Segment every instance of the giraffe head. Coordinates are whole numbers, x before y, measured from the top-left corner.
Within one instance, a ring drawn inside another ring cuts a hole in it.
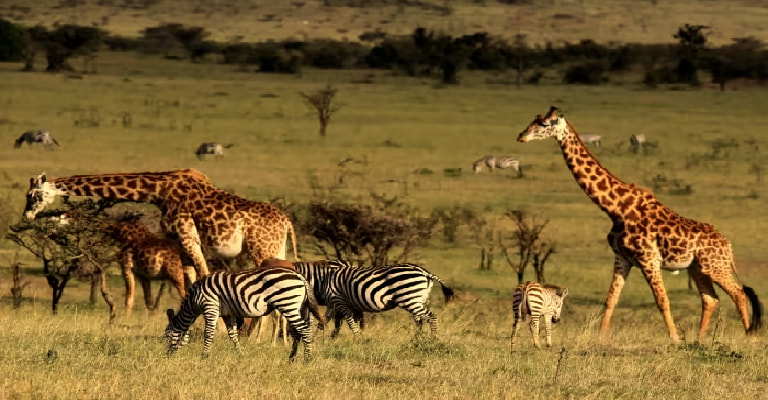
[[[523,143],[533,140],[539,140],[551,137],[555,137],[559,141],[565,138],[568,130],[568,125],[563,116],[559,116],[557,108],[552,106],[549,111],[545,116],[537,115],[535,119],[529,125],[529,126],[520,133],[517,140]]]
[[[55,200],[56,195],[60,194],[53,183],[46,181],[46,175],[44,171],[43,173],[34,178],[30,178],[30,187],[27,193],[24,214],[27,219],[34,220],[36,215]]]

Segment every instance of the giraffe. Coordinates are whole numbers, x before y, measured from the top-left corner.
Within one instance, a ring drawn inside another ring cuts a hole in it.
[[[657,306],[663,317],[671,341],[677,343],[679,339],[670,310],[668,298],[663,282],[661,270],[678,270],[687,268],[701,296],[702,310],[698,334],[699,342],[704,339],[711,316],[719,302],[713,283],[723,289],[734,301],[747,334],[751,335],[760,327],[762,310],[757,295],[750,287],[740,285],[734,278],[736,271],[730,242],[711,225],[683,217],[666,206],[648,190],[622,181],[601,165],[587,149],[570,123],[560,116],[556,107],[552,107],[545,116],[538,115],[519,135],[517,140],[522,143],[554,137],[560,145],[565,162],[579,185],[589,198],[609,216],[613,225],[607,236],[608,242],[615,255],[613,278],[604,306],[604,312],[599,330],[601,339],[606,339],[610,328],[610,321],[631,267],[640,268],[653,293]],[[747,299],[752,304],[752,318],[748,314]]]
[[[126,316],[131,317],[133,306],[135,282],[133,278],[137,277],[142,286],[147,310],[153,310],[154,306],[151,291],[151,279],[158,279],[169,280],[174,286],[182,299],[186,295],[190,284],[196,280],[194,268],[182,262],[182,250],[177,242],[157,235],[149,231],[146,225],[139,221],[126,218],[116,219],[109,218],[98,221],[98,225],[112,236],[120,245],[119,255],[121,268],[126,288],[125,302]]]
[[[193,260],[199,276],[209,275],[209,270],[202,248],[210,249],[217,257],[227,259],[235,258],[244,250],[257,266],[264,259],[271,257],[285,259],[288,232],[293,243],[293,251],[296,258],[296,246],[295,233],[290,219],[281,211],[269,203],[255,202],[235,196],[215,187],[207,176],[194,169],[184,169],[175,171],[82,175],[47,179],[45,172],[31,179],[24,214],[28,219],[32,219],[58,196],[86,196],[149,203],[159,206],[161,213],[161,225],[165,233],[176,236],[184,250]]]

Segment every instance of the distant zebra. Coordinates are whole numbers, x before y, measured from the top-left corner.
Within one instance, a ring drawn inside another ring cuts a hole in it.
[[[306,269],[299,263],[295,263],[298,271],[306,276],[309,281],[314,282],[314,291],[321,294],[322,300],[317,301],[327,303],[327,312],[334,312],[345,319],[356,338],[360,337],[360,329],[354,318],[361,316],[363,312],[380,312],[400,307],[411,313],[420,333],[422,325],[425,320],[429,322],[432,334],[437,335],[438,319],[426,306],[434,280],[441,284],[446,303],[455,297],[454,291],[448,287],[436,276],[419,266],[407,263],[380,267],[355,267],[337,262],[331,262],[326,265]],[[338,323],[330,337],[335,337],[339,331],[340,327]]]
[[[214,155],[216,159],[221,159],[224,155],[224,150],[230,148],[234,146],[234,144],[229,144],[223,145],[219,143],[206,142],[199,145],[195,152],[198,159],[203,160],[206,155]]]
[[[38,130],[36,131],[29,131],[25,132],[16,140],[14,144],[14,148],[20,148],[24,142],[27,142],[30,146],[34,143],[42,143],[47,149],[52,150],[54,145],[59,146],[58,140],[54,139],[48,130]]]
[[[540,318],[544,316],[544,322],[547,347],[551,347],[552,343],[551,335],[552,323],[557,323],[560,319],[563,302],[568,293],[567,289],[555,285],[541,284],[534,282],[528,281],[521,284],[515,288],[513,296],[513,312],[514,316],[513,329],[511,340],[511,348],[513,352],[516,342],[516,337],[519,329],[518,321],[530,316],[530,329],[532,333],[535,347],[540,348],[539,337],[539,328]]]
[[[274,309],[279,310],[289,323],[289,332],[293,339],[292,349],[289,358],[292,362],[297,351],[299,339],[303,342],[305,362],[310,359],[313,336],[310,319],[310,312],[323,325],[325,321],[320,314],[308,283],[301,275],[292,270],[282,267],[273,267],[232,273],[222,271],[216,272],[195,282],[184,299],[178,313],[174,314],[172,308],[167,311],[169,322],[164,335],[169,340],[168,355],[172,354],[183,344],[190,326],[199,315],[203,315],[205,322],[205,334],[202,357],[206,358],[209,354],[218,318],[222,317],[227,328],[229,338],[234,344],[236,350],[240,351],[237,320],[246,317],[258,317],[269,314]]]
[[[492,172],[496,169],[506,169],[510,168],[517,172],[518,177],[522,175],[522,170],[519,161],[513,157],[497,155],[488,155],[479,159],[473,163],[473,169],[474,173],[478,173],[482,172],[484,164]]]
[[[633,153],[637,153],[644,149],[646,142],[646,136],[643,134],[632,134],[630,138],[630,147]]]
[[[583,143],[587,145],[591,145],[598,148],[601,147],[602,138],[601,135],[593,134],[582,134],[584,135],[579,135],[579,137]]]

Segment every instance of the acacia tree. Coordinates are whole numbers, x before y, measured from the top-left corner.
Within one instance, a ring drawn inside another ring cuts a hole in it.
[[[76,276],[86,276],[92,279],[92,298],[95,293],[95,283],[99,278],[102,296],[109,307],[110,323],[115,319],[114,302],[107,288],[105,269],[116,257],[112,240],[93,223],[93,219],[105,208],[104,203],[99,204],[89,200],[81,202],[69,202],[67,210],[53,210],[41,212],[35,220],[31,221],[24,219],[10,227],[10,231],[6,237],[43,261],[43,271],[52,290],[52,313],[57,314],[58,304],[68,282]],[[68,218],[61,217],[68,214]]]
[[[506,237],[500,234],[499,239],[500,249],[510,267],[517,272],[518,283],[522,283],[525,270],[529,264],[533,263],[537,281],[545,284],[545,265],[550,256],[555,252],[555,242],[543,240],[540,235],[550,220],[538,223],[534,217],[530,217],[523,211],[514,210],[506,212],[505,216],[511,219],[515,225],[515,229],[510,236]],[[510,248],[516,248],[517,259],[513,259],[509,252]]]
[[[334,258],[357,263],[361,265],[387,265],[391,262],[406,262],[415,249],[429,241],[437,219],[429,217],[422,217],[413,209],[397,201],[397,197],[387,198],[372,195],[376,201],[374,205],[358,204],[347,204],[324,200],[312,201],[307,209],[308,218],[301,220],[300,227],[301,231],[315,238],[315,247],[327,258]]]
[[[339,105],[333,103],[334,98],[338,90],[329,85],[328,84],[325,88],[312,93],[299,92],[304,99],[307,104],[316,110],[320,127],[319,132],[322,137],[326,137],[326,130],[332,115],[340,109]]]

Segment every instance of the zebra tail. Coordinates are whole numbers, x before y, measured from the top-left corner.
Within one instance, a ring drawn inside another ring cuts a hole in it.
[[[441,281],[439,281],[441,285],[445,300],[446,303],[455,298],[456,296],[454,290],[447,286]]]
[[[51,135],[51,139],[55,145],[60,146],[59,142],[54,138]]]
[[[519,310],[519,318],[522,319],[529,313],[528,304],[527,297],[528,299],[528,288],[524,288],[522,298]]]
[[[747,329],[747,333],[750,334],[754,333],[760,329],[762,324],[762,305],[759,300],[758,297],[752,288],[747,286],[743,286],[744,292],[751,304],[752,308],[752,315],[750,323],[750,327]]]

